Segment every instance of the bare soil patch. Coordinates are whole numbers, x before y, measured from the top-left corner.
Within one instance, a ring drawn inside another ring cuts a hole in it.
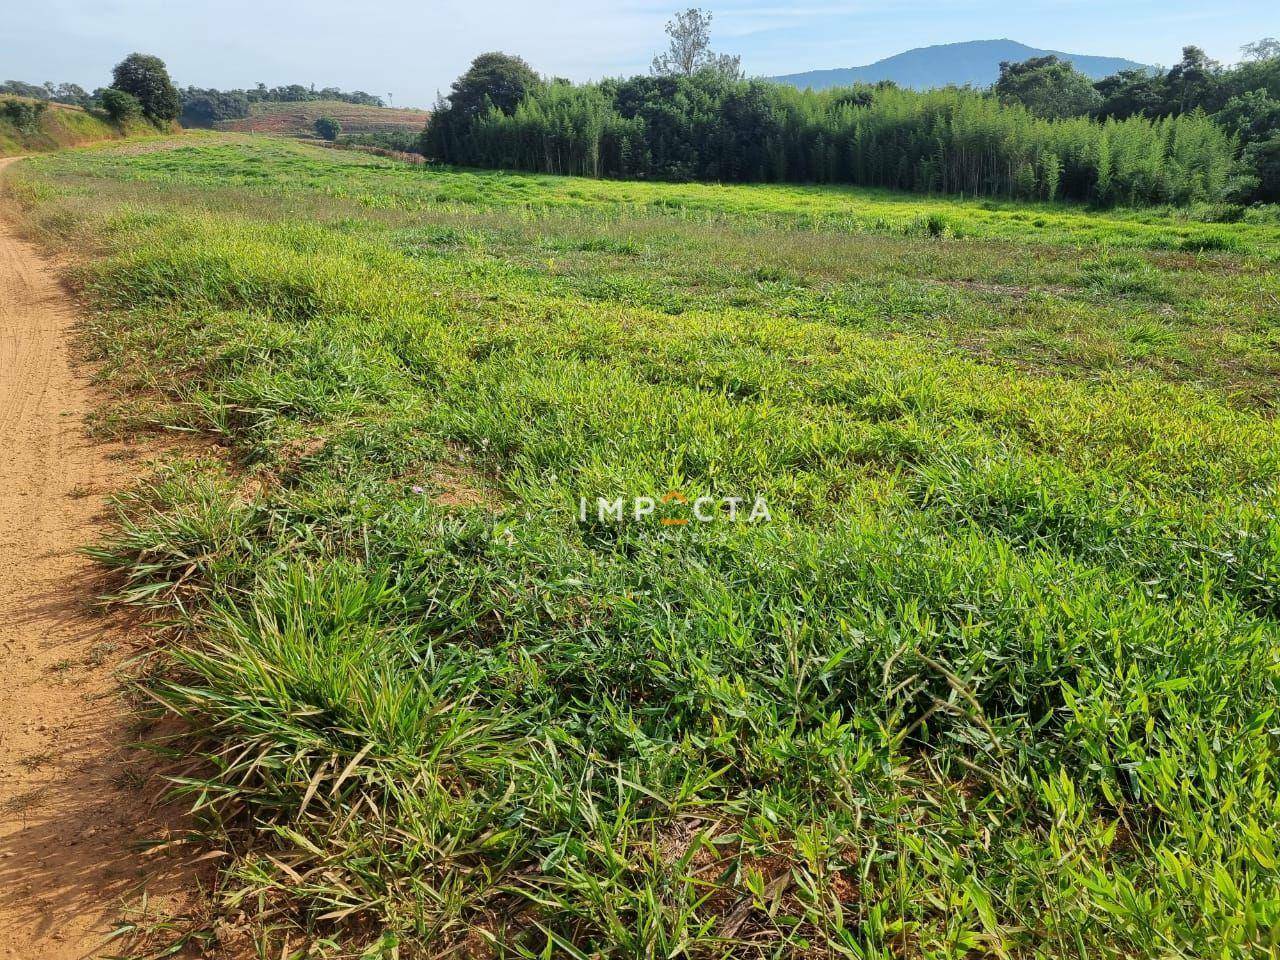
[[[151,914],[183,913],[191,885],[189,871],[168,854],[143,855],[141,845],[163,839],[178,821],[173,811],[153,802],[156,792],[130,745],[137,739],[116,672],[147,638],[120,616],[107,616],[95,600],[104,589],[94,564],[79,552],[102,532],[107,497],[136,475],[139,450],[90,439],[84,421],[97,402],[87,377],[72,359],[71,344],[77,319],[73,302],[37,251],[0,219],[0,665],[5,673],[0,695],[0,956],[33,960],[78,960],[121,949],[105,940],[128,909],[135,909],[145,890]]]

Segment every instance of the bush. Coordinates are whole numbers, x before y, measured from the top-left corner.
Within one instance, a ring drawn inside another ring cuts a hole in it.
[[[47,108],[47,104],[42,101],[8,98],[0,100],[0,119],[4,119],[13,125],[19,132],[28,134],[35,132],[39,123],[39,119]]]
[[[1178,250],[1192,252],[1213,252],[1230,251],[1236,249],[1238,245],[1234,238],[1220,234],[1206,234],[1201,236],[1185,238],[1178,243]]]
[[[1251,144],[1245,151],[1244,159],[1246,166],[1257,172],[1258,184],[1255,199],[1265,202],[1280,202],[1280,133],[1268,139]]]
[[[918,217],[908,225],[907,231],[908,235],[927,237],[937,239],[943,239],[954,235],[954,230],[946,217],[938,213],[930,213]]]
[[[119,124],[142,115],[143,109],[138,99],[131,94],[115,88],[107,88],[101,95],[101,104],[103,109],[112,121]]]
[[[323,116],[315,120],[314,125],[314,129],[317,135],[323,139],[331,142],[336,141],[341,131],[341,126],[338,120],[332,117],[327,116]]]

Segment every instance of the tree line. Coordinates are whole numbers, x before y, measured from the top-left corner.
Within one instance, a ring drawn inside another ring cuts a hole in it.
[[[383,99],[363,91],[345,91],[335,87],[316,88],[314,84],[307,86],[296,84],[272,87],[259,83],[253,88],[223,90],[190,86],[181,91],[182,104],[180,117],[184,126],[207,127],[220,120],[240,119],[249,115],[251,104],[258,102],[293,102],[338,101],[359,105],[381,107],[386,105]]]
[[[10,79],[0,86],[0,94],[37,101],[42,107],[45,102],[64,103],[97,113],[114,122],[121,123],[134,119],[144,119],[161,128],[173,123],[180,114],[181,97],[170,77],[163,61],[152,55],[132,53],[113,68],[111,84],[88,93],[80,85],[69,83],[36,85]],[[7,101],[5,110],[12,110],[12,101]],[[38,117],[39,109],[31,112]]]
[[[260,101],[275,102],[340,101],[360,105],[383,107],[386,103],[379,97],[359,90],[345,91],[335,87],[316,88],[314,84],[308,86],[293,84],[270,87],[260,83],[252,88],[222,90],[191,86],[175,91],[178,99],[178,112],[175,116],[184,126],[207,127],[220,120],[239,119],[249,115],[251,104]],[[117,86],[97,88],[91,93],[75,83],[55,83],[33,84],[10,79],[0,85],[0,94],[71,105],[87,109],[105,109],[104,95],[111,99],[107,91]]]
[[[1202,111],[1235,139],[1241,171],[1232,191],[1238,199],[1280,202],[1280,41],[1268,37],[1242,47],[1243,60],[1234,67],[1225,67],[1196,46],[1184,47],[1180,61],[1168,70],[1128,70],[1093,83],[1057,57],[1035,58],[1020,64],[1004,64],[993,92],[1003,103],[1021,104],[1042,117],[1090,116],[1097,119],[1166,118]]]
[[[16,80],[8,80],[0,84],[0,94],[42,101],[60,103],[85,108],[89,107],[100,93],[102,88],[91,94],[75,83],[56,83],[48,82],[38,85]]]
[[[1280,200],[1280,46],[1268,40],[1252,46],[1249,61],[1225,70],[1192,46],[1170,71],[1131,71],[1094,83],[1053,56],[1002,66],[1001,79],[991,91],[956,87],[919,93],[886,84],[813,92],[742,77],[738,60],[710,51],[709,15],[691,9],[668,25],[671,49],[655,58],[652,75],[578,85],[539,77],[524,60],[503,53],[482,54],[437,105],[419,144],[426,156],[454,164],[602,177],[839,183],[1030,200],[1066,199],[1101,205],[1138,205],[1230,199],[1242,202]]]
[[[136,120],[149,122],[159,129],[171,127],[180,112],[180,95],[171,80],[163,61],[152,55],[135,53],[128,56],[113,68],[111,86],[99,88],[89,95],[79,85],[46,83],[42,87],[11,80],[0,86],[0,96],[9,95],[0,101],[0,116],[22,131],[32,132],[49,101],[78,106],[118,125]]]
[[[424,153],[455,164],[591,176],[734,181],[844,183],[908,190],[1038,200],[1071,199],[1103,205],[1181,203],[1219,196],[1227,187],[1235,165],[1232,137],[1201,112],[1151,119],[1043,119],[1025,109],[970,90],[948,89],[921,93],[887,86],[810,92],[761,81],[741,81],[704,70],[691,76],[641,77],[593,84],[533,83],[508,110],[496,102],[470,117],[451,102],[434,114],[424,135]]]

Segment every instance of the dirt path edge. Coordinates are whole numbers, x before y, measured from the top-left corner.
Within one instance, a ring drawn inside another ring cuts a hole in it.
[[[128,906],[138,902],[143,892],[160,913],[180,912],[190,885],[179,862],[140,854],[140,845],[162,833],[171,813],[160,814],[137,784],[137,764],[129,747],[134,738],[116,669],[143,641],[119,618],[106,617],[95,601],[104,588],[92,563],[79,552],[104,532],[107,498],[136,475],[137,450],[91,439],[85,420],[99,402],[84,370],[74,362],[72,348],[78,318],[75,305],[49,264],[0,214],[0,661],[5,679],[0,685],[0,957],[28,960],[81,960],[121,949],[105,942]],[[0,177],[14,161],[0,158]]]

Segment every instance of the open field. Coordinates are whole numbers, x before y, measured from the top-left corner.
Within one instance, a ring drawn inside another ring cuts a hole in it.
[[[801,187],[635,184],[431,169],[261,137],[197,135],[32,159],[9,178],[7,196],[47,245],[83,255],[75,277],[99,315],[88,334],[121,401],[103,431],[186,433],[205,441],[121,502],[118,528],[97,556],[117,572],[118,596],[174,626],[145,673],[156,702],[191,725],[170,746],[191,757],[179,779],[224,863],[223,906],[275,944],[335,939],[375,956],[457,956],[1268,957],[1280,948],[1280,529],[1279,525],[1280,226],[1266,209],[1227,225],[1172,211],[1106,213]],[[671,494],[649,514],[600,517],[595,502]],[[691,522],[690,500],[706,496],[713,520]],[[722,498],[745,498],[736,521]],[[743,517],[758,497],[769,516]]]
[[[240,120],[219,121],[216,125],[219,130],[275,134],[287,136],[314,136],[314,121],[322,117],[332,117],[340,122],[343,132],[348,134],[410,132],[416,134],[422,131],[430,114],[423,110],[378,107],[353,104],[342,101],[312,101],[308,102],[255,102],[250,105],[250,116]]]

